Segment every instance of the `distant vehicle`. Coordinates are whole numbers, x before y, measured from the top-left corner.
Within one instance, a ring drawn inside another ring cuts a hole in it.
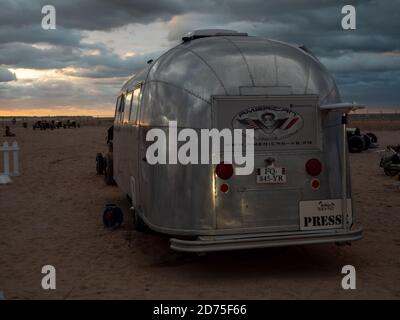
[[[67,120],[63,125],[64,130],[66,128],[80,128],[80,124],[76,121],[74,120],[70,121],[72,120]]]
[[[353,153],[357,153],[361,152],[370,148],[377,147],[378,138],[377,137],[374,133],[369,132],[365,134],[361,134],[361,132],[359,128],[346,128],[348,144],[349,151]]]
[[[68,128],[80,128],[80,125],[77,121],[73,120],[68,120],[64,123],[61,121],[57,120],[46,121],[48,120],[39,120],[32,124],[33,130],[39,129],[42,130],[50,129],[51,130],[63,128],[65,129]]]
[[[39,120],[34,123],[33,124],[32,126],[33,130],[39,129],[41,130],[45,130],[49,128],[50,128],[50,124],[46,121]]]
[[[134,210],[135,224],[140,231],[146,228],[171,235],[171,248],[178,251],[199,252],[335,242],[348,243],[362,238],[362,228],[353,226],[354,211],[351,193],[346,140],[346,114],[359,106],[349,103],[341,103],[339,92],[332,77],[318,59],[305,48],[229,30],[199,30],[185,35],[181,43],[150,63],[125,83],[117,97],[113,132],[112,151],[106,155],[106,169],[109,182],[114,181],[131,202]],[[255,128],[254,174],[246,176],[235,175],[235,164],[199,165],[150,165],[146,158],[146,133],[154,127],[166,131],[170,120],[177,121],[178,129],[187,128],[198,130],[202,128]]]

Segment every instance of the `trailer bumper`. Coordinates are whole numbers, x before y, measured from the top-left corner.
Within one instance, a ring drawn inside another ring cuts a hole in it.
[[[222,251],[248,249],[285,246],[330,243],[346,243],[362,239],[362,226],[355,229],[348,231],[323,232],[315,233],[294,232],[282,234],[273,234],[243,235],[199,237],[197,240],[184,240],[174,238],[170,239],[171,245],[171,249],[182,252],[193,252],[197,253]]]

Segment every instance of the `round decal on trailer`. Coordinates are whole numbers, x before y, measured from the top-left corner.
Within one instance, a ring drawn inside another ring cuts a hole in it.
[[[303,127],[304,121],[300,114],[288,108],[275,106],[254,106],[241,111],[232,118],[232,125],[233,129],[255,129],[255,138],[262,138],[270,140],[277,140],[286,138],[295,134]]]

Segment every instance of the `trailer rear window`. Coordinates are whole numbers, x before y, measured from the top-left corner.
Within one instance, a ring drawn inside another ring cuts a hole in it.
[[[141,87],[137,87],[133,92],[132,102],[131,105],[129,117],[129,121],[135,123],[136,123],[136,120],[138,109],[140,99],[141,91]]]

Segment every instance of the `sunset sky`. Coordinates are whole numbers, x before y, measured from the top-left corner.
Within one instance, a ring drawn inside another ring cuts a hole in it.
[[[191,30],[206,28],[218,28],[231,29],[297,44],[303,44],[313,51],[333,74],[344,100],[356,101],[375,107],[379,106],[400,108],[400,0],[330,1],[285,0],[275,1],[256,0],[242,1],[207,0],[197,1],[169,0],[152,1],[148,0],[115,1],[101,0],[0,0],[0,115],[113,115],[115,96],[126,80],[144,65],[151,58],[156,58],[169,48],[179,43],[182,35]],[[357,9],[357,30],[345,31],[341,29],[342,5],[352,3]],[[56,11],[56,30],[45,30],[41,29],[42,7],[47,4],[55,5]]]

